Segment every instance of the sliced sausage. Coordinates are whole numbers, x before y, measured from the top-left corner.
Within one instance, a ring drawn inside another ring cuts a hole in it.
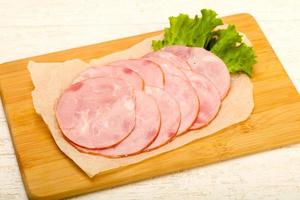
[[[197,129],[202,127],[208,124],[216,115],[217,114],[220,107],[221,101],[218,91],[211,81],[210,81],[204,76],[198,73],[192,72],[189,67],[185,66],[188,65],[179,57],[171,53],[167,52],[166,51],[165,55],[165,57],[177,67],[182,70],[183,73],[185,74],[189,81],[192,85],[196,92],[198,97],[200,108],[199,106],[200,111],[199,112],[196,120],[192,126],[191,125],[190,129]],[[167,55],[170,54],[172,55]]]
[[[79,151],[87,153],[102,155],[108,157],[122,157],[132,155],[140,152],[153,142],[153,141],[157,136],[159,131],[160,125],[160,114],[159,109],[155,100],[151,96],[137,90],[136,95],[136,124],[134,129],[129,136],[120,143],[113,147],[100,150],[91,150],[84,148],[76,147]]]
[[[189,64],[194,72],[198,73],[205,76],[207,78],[214,84],[218,91],[222,99],[226,96],[229,90],[230,86],[230,75],[228,70],[224,62],[219,58],[212,53],[202,48],[190,47],[183,46],[179,45],[175,45],[173,46],[169,46],[162,49],[164,51],[170,52],[186,60]]]
[[[188,130],[192,125],[196,119],[198,115],[199,109],[199,103],[197,95],[195,91],[189,81],[183,79],[177,76],[166,74],[165,77],[165,91],[167,91],[177,102],[179,104],[181,116],[181,121],[177,134],[178,135],[182,134]]]
[[[161,125],[159,133],[157,137],[151,145],[146,148],[145,151],[148,151],[159,147],[167,143],[168,142],[177,135],[177,133],[180,123],[181,118],[180,117],[180,110],[179,105],[175,99],[168,93],[164,90],[159,88],[153,87],[145,87],[145,92],[153,97],[156,101],[158,105],[158,107],[160,111],[161,121]]]
[[[177,66],[181,69],[187,70],[191,70],[191,68],[189,64],[183,59],[170,52],[166,51],[155,51],[157,52],[152,52],[144,56],[145,57],[149,56],[150,57],[155,56],[153,57],[158,57],[169,61]]]
[[[202,127],[206,125],[211,121],[212,121],[217,114],[219,110],[221,104],[221,100],[217,90],[210,80],[209,81],[206,77],[191,71],[185,71],[185,72],[189,79],[198,96],[200,104],[200,111],[195,122],[194,123],[190,128],[191,129],[197,129]]]
[[[183,79],[187,80],[187,78],[183,72],[175,65],[174,64],[170,58],[170,53],[161,51],[155,51],[157,52],[152,52],[148,54],[147,54],[142,58],[144,58],[155,63],[159,65],[165,74],[168,74],[175,75]]]
[[[113,78],[104,78],[92,78],[73,84],[65,90],[58,100],[56,106],[56,116],[58,124],[63,134],[67,139],[76,144],[85,148],[96,149],[106,148],[114,145],[120,142],[128,136],[133,129],[135,124],[135,102],[133,89],[127,83],[122,80]]]
[[[140,76],[144,81],[145,85],[163,88],[164,82],[164,75],[160,67],[156,64],[150,61],[143,59],[128,59],[130,60],[126,60],[116,61],[108,65],[115,66],[120,66],[128,68],[134,71],[140,75]]]
[[[73,82],[74,83],[91,78],[100,77],[118,78],[123,80],[133,87],[136,90],[143,90],[144,85],[144,81],[143,80],[137,73],[130,69],[122,66],[103,66],[99,67],[91,67],[81,73]]]

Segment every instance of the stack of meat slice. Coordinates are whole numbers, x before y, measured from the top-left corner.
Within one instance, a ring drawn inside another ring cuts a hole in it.
[[[138,59],[122,60],[107,64],[103,66],[94,66],[79,74],[71,86],[64,91],[58,100],[55,108],[57,121],[66,139],[81,152],[95,154],[113,158],[133,155],[158,148],[190,130],[201,128],[211,122],[217,114],[221,105],[221,101],[226,97],[230,87],[230,76],[226,66],[223,61],[205,49],[180,46],[169,46],[158,51],[150,53]]]

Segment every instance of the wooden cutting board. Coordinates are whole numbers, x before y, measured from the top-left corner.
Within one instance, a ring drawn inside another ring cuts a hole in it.
[[[194,167],[229,159],[248,154],[280,147],[286,145],[300,142],[300,97],[261,30],[253,18],[247,14],[240,14],[223,18],[226,23],[236,24],[238,30],[244,32],[252,42],[257,55],[258,62],[255,66],[253,76],[255,108],[253,113],[247,121],[227,128],[213,135],[197,141],[171,152],[155,157],[134,165],[120,168],[104,174],[100,174],[92,179],[88,178],[73,162],[60,152],[42,119],[35,113],[32,102],[31,93],[33,86],[26,68],[28,61],[46,62],[63,61],[75,58],[80,58],[86,61],[117,51],[125,49],[146,38],[158,34],[159,32],[151,33],[78,48],[20,60],[2,64],[0,68],[0,81],[2,98],[22,176],[29,198],[34,199],[54,199],[72,196],[141,180]]]

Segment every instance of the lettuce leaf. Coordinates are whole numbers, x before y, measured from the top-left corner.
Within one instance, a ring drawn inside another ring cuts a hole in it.
[[[256,62],[256,57],[252,47],[248,47],[246,44],[242,43],[242,38],[236,30],[234,25],[229,25],[227,29],[219,30],[215,33],[214,40],[211,41],[212,43],[210,50],[212,52],[223,60],[227,67],[230,73],[234,73],[243,72],[247,74],[248,76],[252,76],[252,67]]]
[[[216,17],[218,15],[214,11],[206,9],[201,10],[202,17],[200,18],[196,15],[193,20],[187,14],[181,14],[176,17],[170,17],[169,19],[170,23],[170,27],[164,30],[164,40],[155,40],[151,43],[154,50],[158,50],[163,47],[169,45],[181,45],[203,47],[203,48],[207,46],[213,34],[213,29],[217,26],[223,24],[222,20]]]
[[[230,73],[236,73],[241,72],[245,73],[249,76],[251,77],[252,75],[252,67],[256,62],[255,57],[256,59],[256,57],[252,48],[253,47],[249,47],[243,43],[239,46],[238,47],[229,49],[221,56],[220,57],[224,62],[227,66],[228,69]]]
[[[217,52],[219,56],[225,53],[228,49],[235,48],[237,45],[238,44],[242,42],[242,38],[238,32],[236,30],[234,25],[230,25],[225,29],[221,29],[215,32],[214,33],[213,39],[211,41],[212,44],[210,44],[210,51],[217,54]]]
[[[170,27],[164,30],[164,36],[163,40],[152,40],[152,47],[155,51],[169,45],[183,45],[191,47],[201,47],[211,51],[225,62],[230,73],[235,73],[242,72],[250,76],[252,75],[252,70],[253,66],[256,62],[256,57],[252,47],[249,47],[242,42],[242,38],[236,30],[234,25],[230,25],[225,29],[215,31],[216,26],[224,24],[219,17],[218,19],[215,11],[207,9],[201,9],[201,17],[197,16],[191,18],[185,14],[180,14],[178,17],[169,17]]]

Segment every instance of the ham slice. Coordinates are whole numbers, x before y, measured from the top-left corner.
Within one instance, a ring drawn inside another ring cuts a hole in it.
[[[210,81],[204,76],[198,73],[191,72],[189,65],[181,58],[173,54],[174,53],[164,52],[164,56],[166,60],[173,63],[174,66],[180,69],[184,73],[195,90],[199,100],[200,106],[200,112],[199,112],[196,120],[190,129],[197,129],[202,127],[208,124],[217,114],[220,107],[221,101],[218,91],[211,81]]]
[[[136,124],[134,129],[129,136],[120,143],[113,147],[100,150],[92,150],[75,146],[79,151],[86,153],[94,154],[109,157],[122,157],[139,153],[140,152],[153,142],[153,140],[157,137],[160,127],[160,113],[156,101],[151,96],[137,90],[136,95]]]
[[[189,82],[189,81],[183,79],[177,76],[166,74],[165,77],[165,91],[167,91],[178,103],[180,108],[181,118],[181,122],[178,130],[177,135],[180,135],[187,131],[192,125],[196,119],[198,115],[199,109],[199,103],[198,98],[195,91]]]
[[[100,77],[118,78],[123,80],[133,87],[136,90],[143,90],[144,86],[144,82],[138,74],[132,70],[128,68],[119,66],[103,66],[99,67],[91,67],[79,74],[79,76],[74,79],[73,83],[74,83],[91,78]]]
[[[191,71],[185,71],[185,73],[188,77],[192,85],[196,92],[200,102],[200,111],[195,122],[194,123],[190,128],[191,129],[197,129],[202,127],[206,125],[211,121],[212,121],[217,114],[219,110],[221,104],[221,100],[217,90],[213,84],[205,77],[199,74],[195,73]]]
[[[189,70],[191,70],[191,68],[189,64],[183,59],[179,57],[172,53],[165,51],[155,51],[157,52],[152,52],[144,56],[145,57],[156,57],[164,59],[172,63],[180,69]]]
[[[172,95],[174,99],[178,102],[180,108],[181,118],[181,122],[177,134],[178,135],[182,134],[188,130],[195,120],[199,112],[199,103],[198,98],[193,88],[184,72],[177,66],[181,62],[173,63],[177,61],[171,59],[177,57],[170,53],[161,51],[152,52],[142,57],[159,65],[165,74],[165,89],[168,93]],[[182,67],[188,69],[189,69],[188,64],[184,62],[186,67]]]
[[[148,54],[147,54],[142,58],[146,58],[145,59],[153,62],[159,65],[165,74],[168,74],[175,75],[183,79],[188,80],[188,79],[185,75],[181,70],[181,69],[176,66],[172,61],[170,57],[170,53],[161,51],[155,51],[157,52],[152,52]],[[187,68],[189,68],[188,65]]]
[[[146,148],[145,151],[149,151],[150,150],[155,149],[165,144],[170,141],[170,140],[176,136],[180,123],[180,110],[179,105],[175,99],[168,93],[164,90],[159,88],[153,87],[145,87],[145,92],[153,97],[156,101],[158,105],[160,113],[161,119],[161,124],[159,133],[157,137],[151,145]]]
[[[219,58],[212,53],[202,48],[190,47],[183,46],[179,45],[175,45],[173,46],[169,46],[162,49],[164,51],[170,52],[183,59],[187,61],[187,62],[191,67],[193,71],[202,75],[203,75],[211,81],[217,89],[222,99],[224,99],[228,92],[230,87],[230,75],[228,70],[224,62]]]
[[[92,78],[73,84],[65,90],[58,100],[56,107],[56,116],[58,124],[64,135],[67,139],[76,144],[85,148],[96,149],[106,148],[114,145],[120,142],[128,136],[134,127],[135,123],[135,103],[133,90],[129,85],[120,79],[108,78]]]
[[[144,59],[129,59],[127,60],[122,60],[109,63],[109,65],[114,66],[120,66],[128,68],[134,71],[144,80],[145,84],[145,85],[163,88],[164,82],[164,76],[162,71],[158,65],[150,61],[148,61]]]

